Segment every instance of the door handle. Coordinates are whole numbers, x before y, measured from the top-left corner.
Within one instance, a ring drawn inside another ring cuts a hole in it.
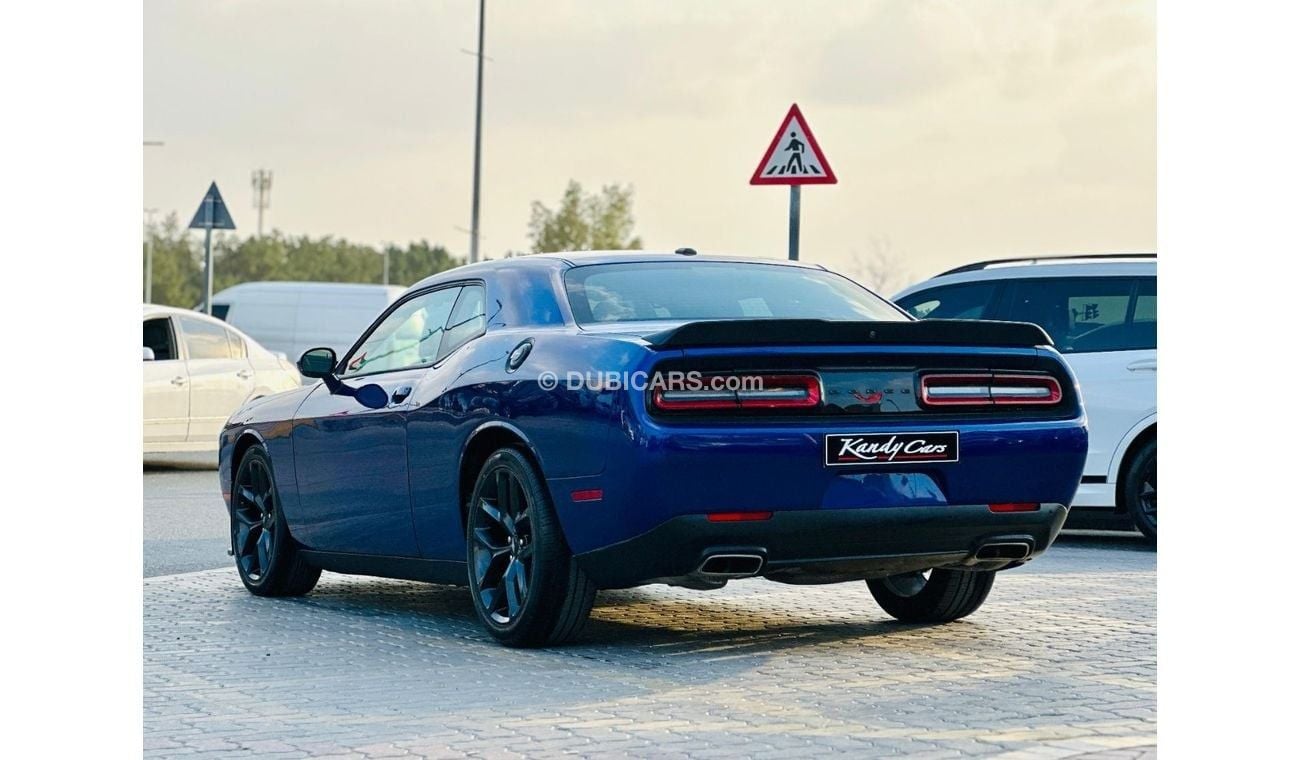
[[[412,386],[400,386],[392,393],[390,406],[397,405],[405,401],[410,395],[412,391]]]
[[[181,386],[185,384],[186,380],[181,376],[176,376],[170,381],[173,385],[177,386]]]
[[[1157,371],[1157,365],[1156,360],[1140,360],[1127,365],[1127,369],[1130,371]]]
[[[237,372],[237,376],[242,379],[247,379],[253,376],[253,371],[245,369]]]

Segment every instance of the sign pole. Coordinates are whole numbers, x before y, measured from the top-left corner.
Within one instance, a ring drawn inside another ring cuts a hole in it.
[[[205,255],[205,284],[206,282],[204,305],[204,312],[210,316],[212,312],[213,280],[213,266],[211,244],[212,229],[210,226],[205,228],[205,241],[204,245]]]
[[[788,257],[792,261],[798,261],[799,255],[801,185],[790,185]]]
[[[834,184],[838,181],[818,143],[797,105],[793,103],[750,179],[750,185],[789,185],[789,197],[788,260],[799,261],[801,189],[804,184]]]
[[[213,270],[212,229],[232,230],[237,229],[214,181],[210,186],[187,229],[203,229],[205,234],[204,239],[204,289],[203,312],[211,316],[213,309]]]

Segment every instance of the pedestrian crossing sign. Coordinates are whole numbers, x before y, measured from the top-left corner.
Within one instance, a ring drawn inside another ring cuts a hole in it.
[[[793,104],[750,180],[750,184],[759,185],[769,184],[776,185],[836,184],[837,179],[806,122],[797,104]]]

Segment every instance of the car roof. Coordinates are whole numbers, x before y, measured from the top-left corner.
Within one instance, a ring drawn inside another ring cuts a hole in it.
[[[305,281],[255,281],[236,284],[220,291],[213,297],[234,293],[261,292],[308,291],[322,291],[339,293],[387,291],[393,294],[399,293],[406,289],[402,286],[365,283],[348,283]]]
[[[761,264],[813,269],[825,269],[819,265],[802,262],[794,262],[783,259],[714,254],[705,255],[701,254],[689,255],[665,251],[616,250],[612,251],[586,251],[531,254],[467,264],[429,276],[410,286],[412,290],[445,281],[468,278],[501,268],[539,268],[561,271],[576,267],[601,264],[662,262],[686,264],[694,262],[716,262]]]
[[[1101,257],[1086,256],[996,260],[953,269],[905,288],[894,296],[894,300],[925,290],[944,285],[1014,279],[1074,277],[1141,276],[1156,276],[1156,261],[1153,254],[1139,255],[1113,255]]]
[[[182,316],[212,323],[220,326],[237,334],[250,343],[258,346],[261,350],[266,350],[262,345],[234,326],[224,321],[195,310],[147,303],[143,305],[143,318],[166,316]]]

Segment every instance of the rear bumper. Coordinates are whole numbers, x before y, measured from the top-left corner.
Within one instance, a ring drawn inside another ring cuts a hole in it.
[[[1015,565],[1041,553],[1052,543],[1066,519],[1068,508],[1060,504],[1043,504],[1037,512],[993,513],[984,505],[778,511],[768,520],[742,522],[711,522],[703,515],[683,515],[668,520],[634,538],[577,555],[580,566],[600,588],[622,588],[658,582],[691,584],[707,578],[699,572],[706,559],[715,554],[760,555],[764,561],[756,574],[774,580],[793,583],[820,583],[879,577],[935,567],[962,567],[993,570]],[[1029,545],[1025,559],[978,559],[976,553],[994,543],[1023,543]]]

